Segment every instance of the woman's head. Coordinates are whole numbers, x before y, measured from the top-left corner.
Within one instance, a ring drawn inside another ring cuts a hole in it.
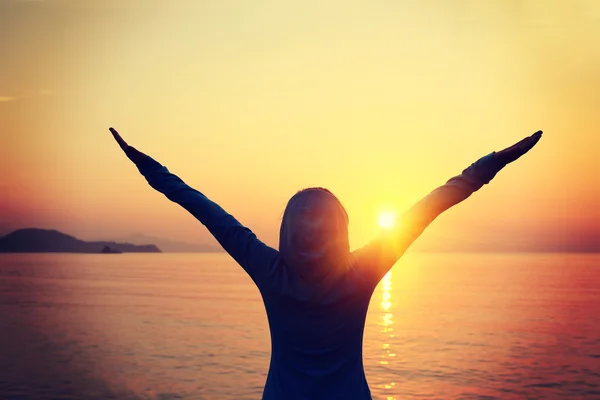
[[[287,265],[296,273],[309,279],[323,277],[346,267],[349,254],[348,229],[348,216],[340,201],[327,189],[317,187],[305,189],[298,192],[290,199],[284,212],[280,233],[280,240],[279,247],[281,256]]]

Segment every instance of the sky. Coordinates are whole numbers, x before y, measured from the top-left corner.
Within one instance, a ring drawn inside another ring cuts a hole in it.
[[[383,210],[399,213],[485,154],[499,150],[542,128],[545,136],[531,152],[498,174],[492,183],[439,217],[416,244],[415,248],[502,251],[600,249],[600,134],[600,3],[594,0],[394,1],[194,1],[0,0],[0,171],[0,235],[22,227],[53,228],[87,240],[123,238],[135,232],[194,243],[214,243],[207,230],[188,213],[150,188],[111,138],[107,127],[114,126],[130,144],[145,152],[226,209],[271,246],[277,246],[279,226],[286,202],[299,188],[325,186],[338,196],[350,215],[350,245],[355,248],[369,241],[377,231],[377,218]]]

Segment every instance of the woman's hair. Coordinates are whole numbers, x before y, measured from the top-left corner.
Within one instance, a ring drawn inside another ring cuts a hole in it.
[[[349,253],[348,232],[348,216],[342,204],[332,192],[327,189],[319,187],[311,187],[299,191],[289,199],[281,223],[279,248],[282,258],[293,273],[297,274],[314,281],[347,267]]]
[[[346,217],[346,219],[348,219],[348,215],[347,215],[346,211],[341,202],[329,189],[321,187],[308,187],[310,188],[305,188],[298,191],[292,198],[288,201],[288,206],[292,201],[293,199],[297,198],[312,192],[324,192],[330,195],[337,202],[340,207],[344,212]],[[282,215],[282,217],[285,212],[285,209]]]

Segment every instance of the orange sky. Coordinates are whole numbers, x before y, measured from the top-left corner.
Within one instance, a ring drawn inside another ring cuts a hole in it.
[[[58,229],[85,239],[124,237],[134,232],[192,242],[210,242],[207,231],[187,213],[151,189],[112,140],[107,127],[115,126],[129,143],[146,152],[236,216],[270,245],[276,246],[280,219],[287,200],[298,189],[310,186],[327,186],[342,200],[350,216],[351,245],[359,246],[374,236],[378,214],[385,209],[400,212],[484,154],[504,147],[541,128],[545,136],[532,152],[500,173],[491,184],[438,219],[416,246],[494,250],[498,249],[600,247],[600,134],[600,3],[594,0],[554,1],[340,1],[191,1],[0,0],[0,130],[2,137],[0,156],[0,235],[27,225]]]

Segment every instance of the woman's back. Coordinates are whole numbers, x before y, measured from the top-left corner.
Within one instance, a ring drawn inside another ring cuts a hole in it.
[[[312,285],[303,286],[291,281],[286,265],[280,261],[264,287],[259,286],[268,316],[272,346],[271,361],[263,398],[268,399],[371,399],[362,363],[362,340],[368,306],[373,291],[352,268],[328,287],[319,288]]]

